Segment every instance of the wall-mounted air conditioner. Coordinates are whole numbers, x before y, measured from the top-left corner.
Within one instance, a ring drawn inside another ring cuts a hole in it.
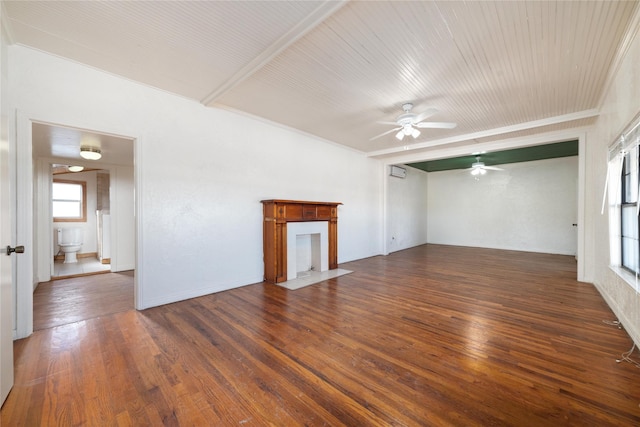
[[[392,176],[400,178],[406,178],[406,169],[404,168],[393,165],[391,165],[390,168],[390,176]]]

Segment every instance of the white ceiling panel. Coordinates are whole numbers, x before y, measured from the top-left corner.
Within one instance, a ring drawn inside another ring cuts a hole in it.
[[[32,123],[33,158],[49,158],[72,165],[80,165],[97,167],[104,164],[126,166],[133,166],[134,141],[132,139],[111,135],[98,134],[89,131],[41,123]],[[99,149],[102,155],[101,159],[97,161],[83,159],[80,155],[81,145]]]
[[[432,120],[458,122],[454,130],[424,130],[416,142],[475,132],[558,116],[597,107],[608,73],[634,7],[633,3],[553,2],[356,2],[348,5],[262,69],[219,100],[220,104],[278,121],[323,137],[368,152],[399,146],[393,135],[373,141],[368,140],[385,130],[376,121],[393,121],[406,101],[414,102],[416,112],[433,107],[440,111]]]
[[[188,97],[199,100],[221,85],[235,73],[285,35],[302,20],[324,2],[247,1],[5,1],[6,8],[14,39],[19,43],[46,51]]]
[[[226,108],[271,120],[367,153],[402,151],[405,146],[426,146],[431,141],[470,141],[503,138],[506,133],[524,136],[592,121],[592,116],[578,120],[572,114],[596,111],[626,37],[636,31],[638,1],[352,1],[204,1],[200,2],[78,1],[2,1],[14,41],[184,96],[211,106]],[[373,137],[394,127],[377,121],[394,122],[405,102],[413,102],[416,114],[433,107],[439,111],[428,120],[458,123],[455,129],[422,129],[420,137],[397,142],[393,132],[372,141]],[[508,132],[494,131],[533,122],[541,125]]]

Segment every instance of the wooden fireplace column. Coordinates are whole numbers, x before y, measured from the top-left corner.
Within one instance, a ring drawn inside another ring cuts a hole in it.
[[[336,269],[338,265],[337,260],[337,206],[343,204],[339,202],[324,202],[281,200],[262,200],[263,208],[263,248],[264,270],[264,280],[271,283],[279,283],[287,280],[287,222],[328,221],[328,259],[329,269]]]

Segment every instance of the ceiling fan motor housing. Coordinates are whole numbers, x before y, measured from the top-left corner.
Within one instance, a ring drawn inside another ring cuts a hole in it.
[[[397,117],[396,121],[397,121],[398,125],[402,126],[407,125],[411,125],[415,119],[417,115],[410,113],[406,113]]]
[[[407,113],[410,112],[413,107],[413,104],[411,103],[406,103],[402,105],[402,109]]]

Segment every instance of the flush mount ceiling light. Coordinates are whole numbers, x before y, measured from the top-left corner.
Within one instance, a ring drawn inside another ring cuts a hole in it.
[[[82,166],[68,166],[68,170],[71,172],[80,172],[85,168]]]
[[[87,146],[82,146],[80,149],[80,156],[86,159],[91,160],[98,160],[102,157],[100,148],[89,147]]]

